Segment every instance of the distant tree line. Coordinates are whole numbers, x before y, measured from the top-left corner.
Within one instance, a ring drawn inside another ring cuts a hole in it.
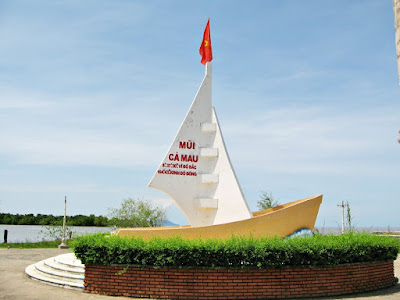
[[[15,225],[62,225],[63,220],[63,216],[57,216],[42,214],[20,214],[0,213],[0,224]],[[80,215],[71,216],[67,216],[67,225],[72,226],[93,226],[102,227],[109,226],[109,218],[102,216],[96,216],[92,214],[90,216]]]
[[[114,227],[152,227],[165,225],[167,221],[165,209],[158,207],[153,207],[149,201],[129,198],[123,200],[120,208],[111,208],[108,217],[91,215],[87,216],[83,215],[67,216],[66,221],[66,225],[71,226],[90,226],[103,227],[107,226]],[[0,213],[0,224],[15,225],[41,225],[45,226],[52,225],[59,226],[63,224],[63,216],[57,216],[42,214],[20,214]]]

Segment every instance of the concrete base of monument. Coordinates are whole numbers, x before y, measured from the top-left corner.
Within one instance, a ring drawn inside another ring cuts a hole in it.
[[[194,269],[184,269],[140,267],[121,265],[106,266],[92,265],[86,265],[85,282],[85,292],[103,294],[113,296],[122,296],[139,298],[168,299],[270,299],[294,298],[299,299],[316,297],[335,296],[358,293],[382,289],[395,285],[397,281],[393,271],[393,261],[349,264],[328,267],[290,267],[279,269],[208,269],[204,268]]]
[[[276,236],[285,237],[290,235],[301,229],[308,229],[313,230],[322,199],[322,195],[317,195],[288,203],[265,210],[253,213],[253,217],[249,219],[222,224],[196,227],[187,226],[167,227],[135,228],[126,228],[118,229],[112,233],[124,237],[131,237],[129,236],[141,237],[145,239],[149,239],[153,237],[169,237],[178,236],[189,239],[202,238],[215,238],[226,239],[232,237],[232,235],[239,236],[250,236],[254,237],[269,236]]]

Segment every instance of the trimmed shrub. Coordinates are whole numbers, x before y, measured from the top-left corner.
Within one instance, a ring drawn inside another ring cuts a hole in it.
[[[392,238],[365,234],[348,233],[343,235],[316,235],[312,237],[287,239],[264,237],[266,238],[244,238],[234,236],[228,240],[208,239],[201,239],[189,240],[178,237],[165,239],[156,238],[146,241],[140,238],[123,238],[116,236],[109,236],[102,234],[89,235],[76,238],[73,244],[75,254],[84,264],[99,265],[129,265],[143,267],[201,268],[256,269],[294,267],[305,266],[309,267],[324,266],[334,266],[342,264],[396,260],[400,247],[400,241]]]

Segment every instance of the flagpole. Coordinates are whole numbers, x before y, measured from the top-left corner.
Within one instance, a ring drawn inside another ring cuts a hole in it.
[[[205,74],[209,76],[212,76],[212,62],[207,62],[205,66]]]
[[[60,249],[67,249],[69,248],[67,244],[65,242],[66,226],[66,206],[67,198],[65,195],[64,209],[63,226],[63,234],[62,238],[61,243],[58,247]]]

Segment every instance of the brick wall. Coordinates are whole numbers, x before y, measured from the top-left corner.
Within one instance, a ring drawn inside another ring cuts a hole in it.
[[[196,269],[166,269],[144,268],[117,266],[104,266],[86,265],[85,278],[85,292],[96,293],[109,295],[135,297],[170,299],[249,299],[272,298],[299,298],[340,295],[370,291],[387,287],[394,285],[398,281],[394,276],[393,261],[364,264],[355,264],[332,267],[300,268],[271,269],[263,270],[218,270]]]

